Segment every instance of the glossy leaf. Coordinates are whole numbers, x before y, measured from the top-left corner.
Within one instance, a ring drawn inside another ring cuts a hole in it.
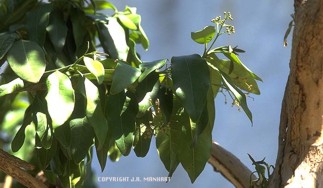
[[[62,146],[66,149],[70,149],[71,139],[71,129],[69,125],[69,124],[66,123],[62,125],[57,127],[55,130],[54,135],[55,137]]]
[[[39,112],[38,112],[34,115],[36,116],[34,122],[36,126],[36,133],[40,140],[40,146],[46,149],[48,149],[51,147],[52,143],[52,133],[48,125],[46,114]]]
[[[18,38],[18,35],[14,33],[9,34],[5,33],[6,34],[0,34],[0,60],[5,56],[12,46],[17,38]]]
[[[107,98],[106,109],[109,125],[109,129],[112,133],[113,137],[115,140],[116,144],[120,151],[124,155],[128,155],[132,146],[134,138],[133,134],[135,127],[135,120],[138,109],[137,104],[134,100],[126,96],[124,92],[120,92],[119,94],[115,95],[109,95]]]
[[[129,29],[133,30],[137,30],[137,26],[136,25],[127,15],[120,14],[116,17],[119,19],[123,26],[127,27]]]
[[[141,25],[139,25],[140,39],[140,41],[142,45],[145,50],[148,50],[150,43],[148,38],[146,34]]]
[[[102,63],[97,60],[95,60],[93,59],[88,57],[84,57],[83,60],[87,68],[96,78],[99,84],[102,84],[103,80],[104,82],[104,77],[105,71],[103,66]]]
[[[137,157],[145,157],[147,154],[149,150],[152,136],[153,132],[153,130],[149,127],[144,126],[140,125],[138,126],[142,126],[136,131],[136,136],[138,139],[134,148],[134,151]]]
[[[209,69],[206,61],[196,54],[193,55],[174,57],[171,59],[172,65],[172,74],[173,82],[176,94],[182,102],[185,109],[189,115],[191,119],[195,122],[197,122],[205,106],[207,93],[210,86],[210,80]]]
[[[121,61],[126,61],[127,59],[129,48],[126,41],[126,36],[125,32],[123,28],[118,22],[116,18],[110,17],[107,24],[103,23],[97,23],[98,30],[99,34],[99,39],[101,43],[104,50],[109,54],[110,54],[111,58],[116,59],[123,60]]]
[[[18,92],[24,87],[24,81],[19,78],[17,78],[15,79],[10,82],[6,84],[0,85],[0,97],[5,95],[13,93]]]
[[[68,29],[66,25],[62,14],[58,11],[52,11],[50,14],[50,20],[48,25],[46,29],[49,35],[49,37],[52,42],[52,43],[57,51],[61,51],[63,48],[65,44]]]
[[[11,48],[8,53],[7,59],[10,66],[15,73],[21,78],[27,81],[35,83],[39,81],[45,71],[46,65],[46,61],[44,53],[42,49],[36,42],[20,40],[15,42]]]
[[[89,124],[93,127],[94,131],[99,143],[97,148],[101,149],[103,146],[105,142],[106,137],[108,130],[108,124],[107,120],[104,115],[101,104],[101,102],[99,94],[99,90],[92,82],[85,78],[84,83],[85,90],[87,102],[86,113],[86,117],[88,118]]]
[[[70,80],[67,76],[59,71],[56,71],[51,74],[48,77],[46,81],[47,89],[48,87],[48,92],[45,99],[46,99],[48,108],[48,111],[51,117],[54,129],[55,128],[62,124],[69,119],[74,109],[75,99],[74,91]]]
[[[71,148],[73,160],[77,163],[81,162],[86,156],[89,150],[91,145],[93,145],[93,141],[94,135],[93,129],[88,124],[85,119],[81,118],[79,119],[75,119],[71,121],[70,120],[71,134]]]
[[[39,4],[36,8],[26,14],[26,26],[29,36],[29,40],[31,40],[38,43],[38,44],[42,46],[44,44],[46,35],[46,27],[48,26],[49,22],[49,15],[52,8],[53,7],[49,4]]]
[[[214,26],[209,26],[205,27],[205,28],[201,30],[196,32],[192,32],[191,34],[191,38],[196,42],[200,44],[206,44],[208,43],[214,38],[216,31]]]
[[[115,69],[115,71],[112,78],[112,82],[110,92],[113,95],[118,93],[124,90],[125,89],[137,80],[141,74],[141,72],[140,70],[125,63],[121,62],[119,62]]]
[[[223,82],[228,89],[232,92],[235,97],[235,98],[237,101],[239,106],[241,106],[244,111],[251,122],[253,122],[252,119],[252,114],[247,104],[246,95],[240,90],[235,86],[231,84],[232,82],[232,80],[224,74],[222,74],[222,78]]]
[[[164,60],[159,60],[151,62],[144,62],[139,66],[141,69],[142,73],[138,79],[138,82],[142,82],[142,80],[146,78],[150,73],[157,70],[161,68],[166,64],[167,60],[168,59],[162,59]]]
[[[17,133],[16,134],[13,140],[12,139],[11,148],[13,152],[17,152],[22,146],[24,144],[25,138],[25,130],[26,126],[21,126]]]

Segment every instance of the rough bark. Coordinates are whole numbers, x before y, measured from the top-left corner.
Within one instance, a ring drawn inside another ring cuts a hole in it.
[[[6,174],[11,176],[23,185],[29,188],[46,188],[46,187],[42,182],[38,180],[27,172],[27,170],[31,170],[35,167],[34,166],[7,153],[0,149],[0,170],[4,172]]]
[[[270,182],[270,187],[278,188],[279,187],[295,187],[299,188],[316,187],[323,187],[323,136],[322,132],[323,128],[323,53],[323,0],[295,0],[295,23],[292,46],[292,51],[290,65],[290,73],[287,84],[283,101],[280,126],[279,143],[279,149],[274,172]]]

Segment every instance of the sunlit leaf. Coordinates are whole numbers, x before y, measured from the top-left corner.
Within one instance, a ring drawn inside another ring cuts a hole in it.
[[[113,95],[118,93],[124,90],[125,89],[137,80],[141,74],[141,72],[138,68],[132,67],[129,65],[125,63],[121,62],[119,62],[117,66],[113,75],[111,87],[110,92]]]
[[[12,69],[18,76],[27,81],[35,83],[39,81],[45,71],[46,65],[46,61],[44,53],[42,49],[36,42],[20,40],[15,42],[11,48],[8,53],[7,59],[9,64]]]
[[[127,59],[129,48],[126,41],[126,36],[125,32],[123,28],[119,23],[116,18],[110,17],[107,24],[103,23],[97,23],[97,26],[99,34],[99,39],[103,48],[106,52],[106,53],[110,54],[111,58],[126,61]]]
[[[74,91],[70,80],[67,76],[59,71],[56,71],[51,74],[48,77],[46,81],[47,89],[48,87],[48,92],[45,99],[46,99],[48,108],[48,111],[51,117],[54,128],[58,126],[63,124],[71,115],[74,109],[75,99]]]
[[[116,17],[119,19],[123,26],[127,27],[129,29],[133,30],[137,30],[137,26],[136,25],[127,15],[120,14]]]
[[[205,28],[201,30],[196,32],[192,32],[191,34],[191,38],[196,42],[200,44],[206,44],[208,43],[214,38],[215,34],[216,31],[214,26],[209,26],[205,27]]]
[[[83,60],[86,66],[91,73],[96,77],[99,84],[102,84],[103,80],[104,82],[104,77],[105,71],[103,66],[101,62],[88,57],[84,57]]]
[[[16,92],[19,92],[24,86],[24,81],[19,78],[17,78],[15,79],[10,82],[6,84],[0,85],[0,96],[2,96]]]
[[[182,102],[185,109],[193,121],[197,122],[205,106],[207,93],[210,86],[210,78],[209,69],[207,64],[205,60],[200,57],[202,56],[195,54],[193,55],[174,57],[171,59],[172,65],[172,76],[176,94]]]
[[[244,111],[251,122],[253,122],[252,119],[252,114],[247,104],[246,95],[240,90],[235,86],[231,84],[232,82],[232,80],[224,74],[221,74],[223,82],[226,86],[233,94],[234,95],[236,100],[237,100],[239,106],[241,106]]]
[[[84,83],[84,84],[87,102],[86,112],[86,116],[88,119],[89,123],[93,128],[96,136],[99,142],[98,147],[100,150],[105,142],[105,141],[108,129],[107,119],[105,117],[103,112],[100,98],[99,94],[99,90],[92,82],[85,78]]]

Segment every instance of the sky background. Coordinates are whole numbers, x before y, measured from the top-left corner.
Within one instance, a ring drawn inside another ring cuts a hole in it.
[[[291,46],[283,47],[283,38],[293,11],[293,1],[261,0],[242,0],[238,1],[230,0],[151,0],[117,0],[109,2],[114,3],[120,11],[127,5],[137,7],[137,11],[142,17],[142,25],[150,40],[151,46],[147,52],[138,49],[143,60],[149,61],[177,56],[203,52],[203,46],[197,44],[191,40],[190,35],[191,31],[197,31],[208,25],[212,25],[210,20],[219,15],[223,16],[224,11],[230,11],[234,19],[232,23],[235,27],[236,33],[230,36],[223,35],[216,46],[227,45],[238,46],[247,52],[240,55],[241,60],[254,72],[264,80],[259,83],[261,95],[252,95],[253,99],[248,99],[248,104],[253,114],[253,127],[244,112],[239,112],[236,107],[232,107],[230,101],[225,104],[223,95],[219,94],[216,100],[216,118],[213,133],[213,140],[217,142],[235,155],[252,170],[253,168],[247,154],[251,154],[255,160],[260,160],[266,157],[266,162],[274,165],[277,153],[279,119],[283,94],[289,70],[289,65]],[[100,172],[98,162],[94,158],[94,165],[97,177],[164,177],[168,174],[158,156],[153,138],[150,150],[145,158],[137,158],[133,152],[127,157],[122,157],[118,163],[108,161],[104,172]],[[233,188],[219,173],[215,173],[208,163],[204,170],[193,185],[183,168],[179,165],[170,182],[166,183],[154,182],[155,183],[111,182],[98,183],[99,187],[126,188],[166,188],[177,188],[181,187],[190,188]],[[291,43],[291,35],[288,42]]]

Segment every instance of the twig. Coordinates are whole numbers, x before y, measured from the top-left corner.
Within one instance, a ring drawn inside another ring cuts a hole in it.
[[[249,188],[250,186],[250,176],[253,180],[258,179],[253,175],[251,175],[252,173],[238,158],[215,142],[213,142],[212,147],[211,156],[208,162],[214,167],[214,170],[220,173],[237,188]]]

